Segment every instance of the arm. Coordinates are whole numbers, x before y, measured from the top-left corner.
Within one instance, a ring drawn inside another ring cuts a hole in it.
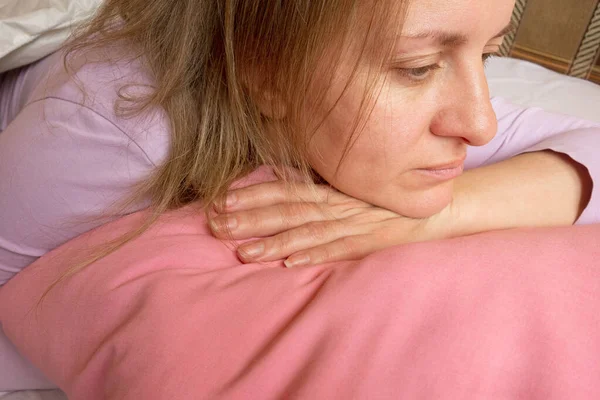
[[[569,156],[551,151],[540,151],[520,155],[498,163],[470,170],[456,180],[454,200],[449,210],[451,210],[450,223],[453,227],[451,236],[459,236],[491,230],[522,227],[559,226],[572,224],[579,217],[589,201],[592,189],[592,182],[586,168],[575,162]]]
[[[457,180],[457,200],[467,195],[474,196],[468,205],[476,208],[483,200],[493,209],[495,203],[501,227],[508,218],[522,223],[518,226],[534,226],[554,224],[591,223],[600,222],[600,195],[596,193],[600,188],[592,182],[600,180],[600,124],[584,121],[573,117],[547,112],[538,108],[521,108],[496,97],[492,102],[498,118],[498,135],[486,146],[470,149],[465,167],[479,171],[469,171]],[[488,224],[492,221],[480,211],[476,211],[477,216],[484,217]],[[501,210],[519,213],[509,216]],[[494,182],[495,190],[487,183]],[[471,223],[477,218],[468,218]],[[474,190],[476,184],[481,191]],[[468,190],[461,196],[461,190]],[[487,168],[492,164],[497,164],[492,168]]]

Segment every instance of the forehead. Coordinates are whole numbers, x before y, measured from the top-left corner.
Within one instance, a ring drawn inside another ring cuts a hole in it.
[[[407,12],[402,31],[405,36],[417,36],[428,31],[436,31],[455,32],[466,36],[485,35],[490,33],[494,34],[505,26],[509,20],[514,6],[514,0],[411,0]]]

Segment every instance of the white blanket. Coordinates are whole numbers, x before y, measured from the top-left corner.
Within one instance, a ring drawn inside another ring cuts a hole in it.
[[[57,50],[68,37],[74,27],[89,17],[97,8],[102,0],[1,0],[0,5],[0,73],[35,61]]]

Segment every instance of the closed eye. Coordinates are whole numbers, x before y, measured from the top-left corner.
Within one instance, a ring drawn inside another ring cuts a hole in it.
[[[440,68],[440,64],[433,64],[431,65],[414,68],[396,68],[400,75],[409,79],[413,81],[418,82],[426,80],[434,71]]]
[[[398,67],[394,69],[403,77],[406,78],[415,83],[419,83],[425,81],[431,77],[435,71],[441,68],[440,64],[436,63],[437,64],[433,64],[425,66],[412,68],[404,68]],[[483,53],[482,56],[482,61],[485,68],[489,59],[498,55],[497,53]]]

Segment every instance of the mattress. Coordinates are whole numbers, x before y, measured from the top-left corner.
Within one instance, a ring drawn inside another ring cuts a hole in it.
[[[546,109],[600,122],[600,86],[589,82],[565,76],[528,62],[506,58],[494,58],[489,61],[487,72],[491,94],[509,99],[515,103],[527,106],[538,106]],[[42,391],[24,391],[8,393],[0,393],[0,400],[66,400],[64,394],[57,390],[46,390]]]

